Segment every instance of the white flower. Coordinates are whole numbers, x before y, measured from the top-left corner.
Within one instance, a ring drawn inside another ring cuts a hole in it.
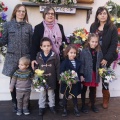
[[[73,3],[76,4],[77,2],[77,0],[73,0]]]
[[[46,83],[46,81],[47,80],[43,79],[43,83]]]
[[[107,9],[112,9],[112,6],[106,6]]]
[[[40,87],[40,91],[44,91],[44,87]]]

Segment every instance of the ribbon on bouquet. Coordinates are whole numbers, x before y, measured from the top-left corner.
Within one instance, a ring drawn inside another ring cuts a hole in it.
[[[66,89],[64,93],[64,97],[65,96],[67,100],[69,100],[66,96],[67,89],[69,88],[69,93],[72,97],[76,97],[71,93],[70,94],[72,87],[72,85],[67,85]]]
[[[118,57],[113,63],[113,68],[114,70],[117,65],[119,59],[120,61],[120,53],[118,53]]]

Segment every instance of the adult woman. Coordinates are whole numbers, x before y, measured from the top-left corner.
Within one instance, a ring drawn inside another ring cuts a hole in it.
[[[22,56],[29,55],[30,57],[30,52],[32,40],[32,27],[28,22],[28,18],[27,11],[24,5],[20,4],[16,5],[13,11],[12,16],[10,21],[5,23],[4,25],[4,29],[2,38],[0,38],[0,46],[7,44],[7,52],[5,58],[4,67],[2,73],[5,75],[10,77],[11,78],[13,74],[16,70],[18,67],[18,61]],[[17,108],[16,106],[17,102],[16,101],[16,90],[15,87],[12,93],[11,91],[12,100],[14,109],[13,110],[15,113]]]
[[[51,39],[52,41],[53,48],[52,48],[54,52],[56,52],[59,56],[60,54],[60,49],[63,41],[66,42],[66,39],[64,33],[63,26],[60,24],[58,24],[55,18],[55,10],[51,7],[46,7],[43,14],[43,18],[44,20],[39,24],[35,26],[35,28],[33,36],[32,49],[31,54],[31,58],[32,62],[31,65],[34,70],[34,65],[38,63],[35,61],[37,52],[39,52],[40,48],[39,45],[40,47],[40,41],[43,37],[47,37]],[[55,91],[56,93],[55,92],[56,96],[56,100],[58,104],[59,96],[59,87],[56,88],[58,89]],[[58,86],[59,86],[60,85],[56,85]]]
[[[111,21],[110,16],[107,9],[104,7],[99,7],[96,13],[95,20],[93,24],[91,25],[90,30],[91,33],[98,33],[99,35],[99,39],[101,46],[101,47],[103,54],[103,58],[101,62],[101,65],[104,66],[109,67],[113,61],[117,58],[116,47],[117,49],[118,35],[117,30],[116,28]],[[102,85],[103,101],[103,108],[108,108],[109,99],[110,95],[109,90],[109,84],[105,83],[104,84],[104,80],[102,80]]]

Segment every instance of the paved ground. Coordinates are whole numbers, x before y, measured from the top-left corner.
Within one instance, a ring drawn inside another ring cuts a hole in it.
[[[106,110],[101,107],[102,100],[101,98],[97,98],[97,100],[96,104],[99,109],[99,113],[95,113],[90,110],[92,109],[89,109],[89,113],[87,114],[83,114],[82,112],[80,117],[75,117],[73,113],[73,109],[71,108],[73,108],[72,103],[73,102],[69,101],[68,108],[69,108],[69,112],[68,117],[63,117],[61,116],[62,110],[60,109],[58,109],[58,113],[55,115],[53,115],[50,111],[48,107],[45,114],[43,117],[38,116],[38,107],[37,100],[33,101],[33,100],[29,103],[31,103],[31,108],[30,106],[31,110],[30,109],[31,113],[29,116],[22,115],[20,116],[18,116],[14,113],[12,113],[11,106],[11,101],[0,101],[0,120],[120,120],[120,98],[110,98],[110,105],[108,109]],[[79,108],[81,107],[80,98],[79,100]]]

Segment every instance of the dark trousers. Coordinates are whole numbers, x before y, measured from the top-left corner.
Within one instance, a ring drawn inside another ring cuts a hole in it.
[[[16,92],[16,88],[15,86],[12,92],[11,91],[12,103],[17,105]],[[10,81],[11,83],[11,78]]]
[[[55,96],[55,105],[58,105],[60,100],[59,97],[59,90],[60,86],[58,82],[56,82],[56,83]]]
[[[65,95],[63,97],[63,106],[67,106],[68,97],[69,95],[69,91],[67,90]],[[72,96],[73,103],[75,105],[77,105],[77,96],[73,96],[75,97]]]
[[[89,87],[90,92],[89,93],[89,97],[91,102],[91,106],[94,106],[95,102],[96,88],[97,87]],[[83,85],[81,96],[82,104],[82,106],[85,106],[85,102],[86,96],[87,86],[85,86]]]

